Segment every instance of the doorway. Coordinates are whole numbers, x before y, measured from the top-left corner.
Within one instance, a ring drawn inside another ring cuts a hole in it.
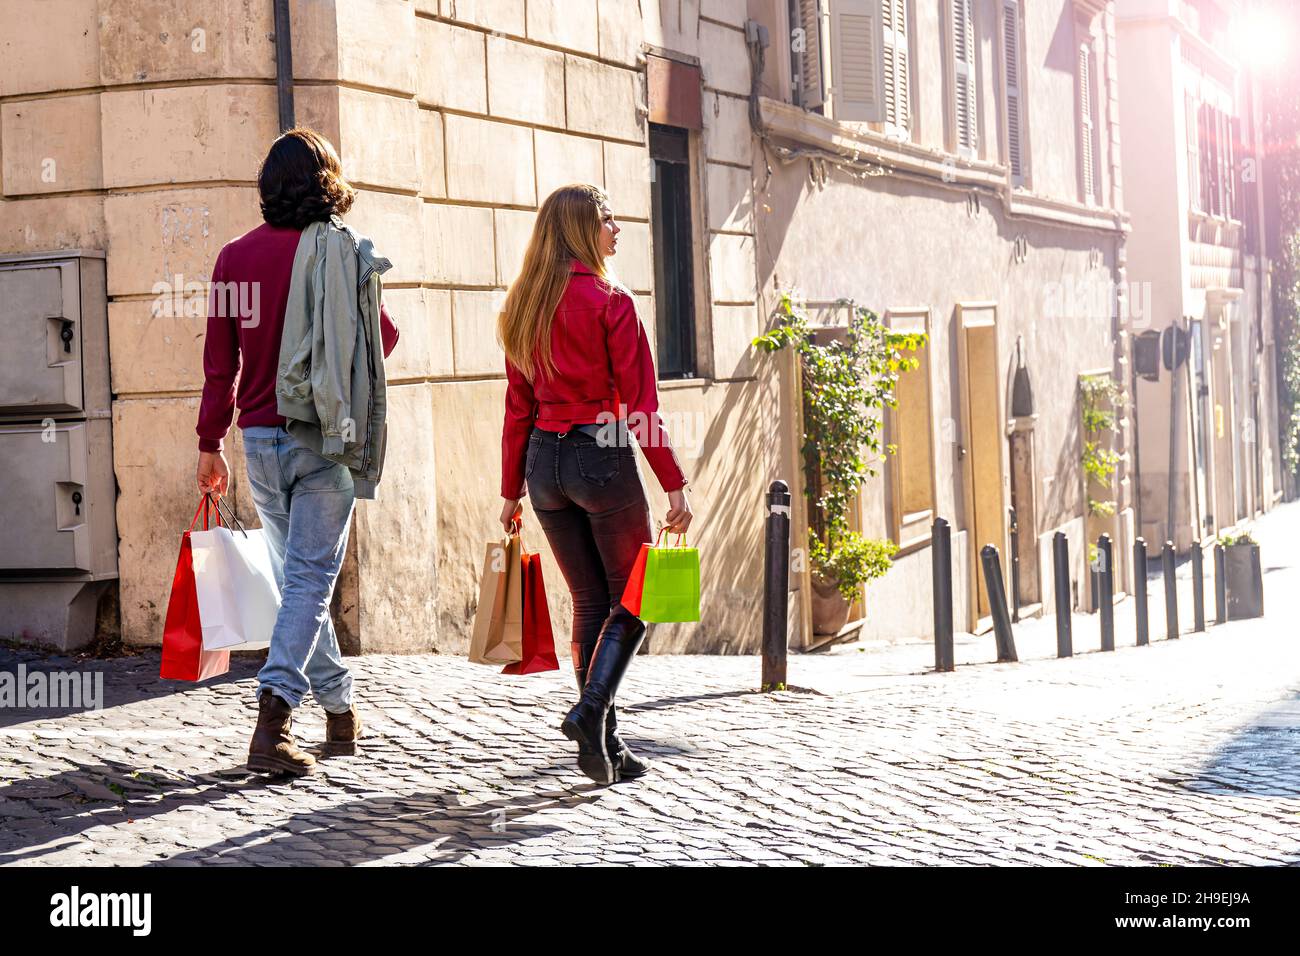
[[[1004,582],[1008,581],[1006,443],[1004,435],[1002,407],[1002,379],[999,370],[995,303],[958,305],[960,395],[964,442],[959,451],[962,459],[964,498],[970,569],[969,582],[975,593],[970,603],[972,629],[980,629],[990,612],[983,570],[979,557],[981,548],[990,543],[996,546],[1001,557]]]

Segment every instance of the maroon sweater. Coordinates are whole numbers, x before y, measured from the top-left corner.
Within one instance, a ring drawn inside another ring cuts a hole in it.
[[[223,246],[213,268],[203,360],[205,379],[197,427],[200,451],[221,452],[223,440],[230,427],[236,403],[239,409],[238,427],[286,425],[277,410],[276,388],[281,339],[293,265],[301,230],[263,224]],[[381,333],[385,358],[391,354],[400,333],[381,304]]]

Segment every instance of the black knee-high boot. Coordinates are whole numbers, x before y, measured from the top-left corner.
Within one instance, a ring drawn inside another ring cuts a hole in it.
[[[586,681],[581,698],[561,725],[562,732],[580,745],[579,766],[587,776],[599,783],[614,783],[618,778],[613,756],[610,752],[606,736],[607,715],[619,686],[645,634],[645,624],[618,604],[606,620],[588,665]]]
[[[606,718],[606,749],[619,779],[629,779],[642,776],[650,770],[650,764],[636,755],[618,733],[616,706],[611,702]],[[571,653],[577,686],[581,695],[586,683],[588,670],[595,644],[572,642]],[[580,754],[591,749],[584,744],[580,744]]]

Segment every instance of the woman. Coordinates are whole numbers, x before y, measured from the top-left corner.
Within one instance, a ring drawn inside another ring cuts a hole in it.
[[[342,175],[338,155],[330,143],[309,128],[295,128],[275,139],[260,169],[258,183],[264,224],[225,245],[214,263],[204,351],[205,382],[198,421],[199,449],[197,476],[200,492],[225,495],[230,474],[222,448],[237,402],[251,492],[267,539],[282,598],[265,665],[258,674],[258,720],[250,746],[248,768],[256,772],[306,774],[316,761],[297,746],[290,732],[292,712],[310,691],[326,712],[326,744],[333,751],[352,749],[361,734],[361,723],[353,704],[352,677],[342,658],[328,608],[345,552],[356,491],[349,467],[328,459],[288,431],[276,397],[279,362],[297,250],[304,229],[347,212],[356,193]],[[381,305],[380,334],[385,357],[396,345],[398,331]],[[251,309],[229,307],[231,301],[252,305]]]
[[[521,517],[521,498],[527,493],[573,597],[572,658],[581,698],[560,727],[579,746],[579,768],[599,784],[639,776],[649,769],[619,737],[612,699],[644,636],[645,625],[618,603],[641,545],[651,540],[649,507],[628,433],[634,434],[669,501],[666,529],[684,533],[692,520],[684,476],[659,418],[655,371],[646,334],[637,317],[631,295],[608,272],[605,261],[615,254],[619,231],[603,191],[592,185],[569,185],[554,191],[541,206],[519,276],[508,291],[497,331],[506,356],[507,385],[503,445],[501,525],[508,531]]]

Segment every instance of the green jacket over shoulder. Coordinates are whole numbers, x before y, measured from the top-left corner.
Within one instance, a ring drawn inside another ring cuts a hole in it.
[[[289,433],[326,458],[349,467],[358,499],[375,499],[382,470],[386,436],[386,383],[381,322],[382,275],[393,264],[376,253],[371,242],[332,216],[331,221],[310,223],[303,231],[296,251],[281,343],[276,393],[278,412],[286,418]]]

